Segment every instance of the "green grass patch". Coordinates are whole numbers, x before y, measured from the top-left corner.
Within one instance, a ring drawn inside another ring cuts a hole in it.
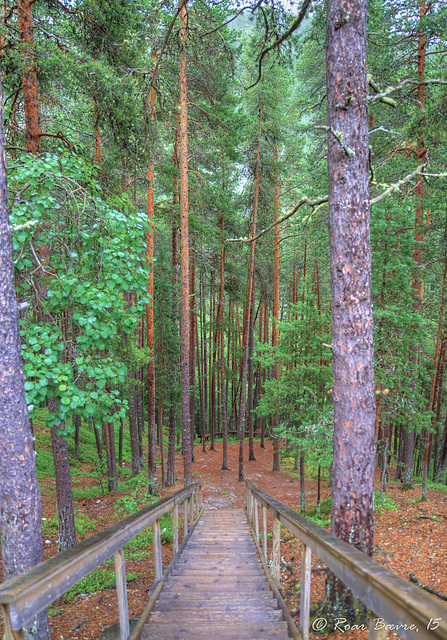
[[[73,497],[74,501],[89,500],[94,498],[105,494],[107,485],[105,483],[103,487],[99,486],[95,487],[86,487],[85,489],[77,488],[72,488]]]
[[[376,513],[380,513],[384,511],[399,511],[399,507],[392,499],[388,494],[384,493],[383,506],[382,508],[381,503],[381,499],[380,492],[374,492],[374,510]]]
[[[83,578],[66,592],[64,596],[69,603],[80,594],[92,594],[111,587],[115,585],[115,573],[108,571],[105,569],[96,569],[88,575]],[[136,579],[137,575],[134,573],[128,573],[126,576],[126,581],[130,582]]]
[[[84,538],[89,534],[97,529],[97,522],[91,519],[88,515],[83,513],[75,514],[75,525],[77,534]]]

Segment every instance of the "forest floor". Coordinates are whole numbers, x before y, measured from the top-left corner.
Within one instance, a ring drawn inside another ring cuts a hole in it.
[[[384,509],[376,510],[375,559],[408,580],[411,572],[424,584],[432,587],[443,594],[447,594],[446,550],[447,542],[447,492],[429,489],[427,502],[420,502],[421,486],[409,491],[402,491],[400,484],[389,482]],[[114,586],[99,589],[95,585],[112,578],[113,562],[109,561],[95,577],[86,577],[77,590],[55,602],[49,610],[51,636],[52,640],[87,640],[99,638],[103,630],[117,624],[116,592]],[[144,488],[112,494],[101,493],[101,484],[90,465],[82,465],[73,478],[77,498],[75,505],[79,539],[89,536],[125,517],[132,507],[141,506],[144,500]],[[216,451],[203,452],[201,445],[195,447],[194,477],[202,479],[204,507],[210,509],[243,508],[245,496],[245,484],[237,482],[238,460],[238,443],[229,443],[229,471],[221,471],[221,442],[217,442]],[[272,472],[272,448],[269,441],[266,451],[255,444],[256,461],[248,462],[248,442],[246,448],[245,474],[255,485],[292,508],[299,510],[300,497],[298,472],[292,471],[292,460],[283,461],[279,472]],[[129,618],[137,618],[147,602],[147,595],[153,580],[154,569],[150,555],[140,544],[149,544],[143,541],[127,554],[126,571],[136,576],[128,584]],[[290,611],[296,616],[299,609],[299,595],[301,544],[284,530],[281,546],[283,592]],[[44,557],[49,558],[57,553],[57,522],[55,480],[50,478],[41,480]],[[311,609],[315,611],[323,598],[326,572],[324,565],[313,555]],[[306,505],[315,508],[317,485],[313,477],[306,475]],[[348,630],[330,635],[333,640],[366,639],[366,632]],[[327,498],[331,495],[326,477],[322,482],[322,520],[329,521]],[[182,487],[182,459],[177,453],[176,486],[167,490],[165,495]],[[172,558],[171,544],[163,544],[163,565],[165,570]],[[317,640],[321,635],[313,634],[310,638]],[[95,487],[99,490],[94,497],[85,497],[95,493]],[[376,491],[381,486],[377,480]]]

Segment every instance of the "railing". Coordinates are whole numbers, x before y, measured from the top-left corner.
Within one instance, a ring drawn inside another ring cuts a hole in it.
[[[130,634],[128,613],[124,546],[148,526],[152,525],[155,572],[154,590],[159,593],[163,578],[160,524],[161,517],[172,511],[174,560],[179,551],[179,506],[183,501],[184,515],[184,532],[186,536],[190,527],[198,520],[202,512],[202,482],[195,482],[150,506],[85,540],[76,546],[48,560],[0,585],[0,600],[5,624],[7,640],[15,640],[23,636],[21,630],[33,621],[37,615],[65,593],[71,587],[113,555],[115,568],[120,631],[120,640],[127,640]]]
[[[405,639],[424,640],[447,640],[447,606],[384,567],[351,545],[333,535],[257,488],[251,481],[246,480],[246,503],[247,517],[253,528],[258,549],[264,564],[267,559],[267,510],[273,515],[272,568],[273,577],[279,585],[280,577],[280,523],[303,543],[302,558],[300,612],[300,629],[303,640],[308,640],[309,634],[311,563],[311,552],[315,553],[340,580],[355,593],[370,611],[369,638],[386,637],[387,625],[394,625],[389,628]],[[261,506],[261,527],[259,527],[258,502]]]

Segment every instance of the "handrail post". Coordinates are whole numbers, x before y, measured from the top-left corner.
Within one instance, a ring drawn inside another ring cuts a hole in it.
[[[185,538],[188,533],[188,503],[189,499],[187,496],[184,500],[183,504],[184,510],[184,534]]]
[[[264,556],[264,557],[267,561],[267,510],[266,506],[262,503],[262,548]]]
[[[173,548],[174,556],[178,552],[179,546],[179,538],[178,519],[179,513],[178,504],[175,504],[172,513],[173,540]]]
[[[199,485],[199,512],[201,511],[202,507],[202,485]]]
[[[377,616],[372,612],[370,612],[368,622],[368,640],[387,640],[387,631],[381,626],[380,628],[376,628],[376,621],[379,616]]]
[[[155,579],[156,581],[161,579],[163,574],[162,565],[161,541],[160,528],[160,520],[158,519],[152,524],[153,538],[153,544],[155,559],[154,557],[155,573]]]
[[[251,509],[252,505],[251,502],[252,498],[251,489],[247,484],[246,486],[246,507],[249,521],[251,522],[252,520],[252,516]]]
[[[5,630],[6,640],[25,640],[25,636],[23,628],[17,630],[13,630],[11,624],[10,618],[9,616],[8,605],[1,604],[1,608]]]
[[[302,552],[301,590],[300,595],[300,629],[303,640],[308,640],[309,636],[310,599],[311,566],[311,548],[303,543]]]
[[[114,555],[115,573],[119,618],[120,636],[120,640],[127,640],[130,634],[128,608],[127,591],[124,552],[124,548],[120,548]]]
[[[189,501],[190,511],[190,523],[192,527],[192,525],[194,521],[194,512],[195,494],[194,496],[195,491],[195,489],[192,494],[191,493]]]
[[[253,499],[253,503],[254,523],[254,527],[256,535],[257,540],[259,541],[259,531],[258,510],[258,506],[256,498],[252,493]]]
[[[272,532],[273,534],[273,551],[272,555],[273,567],[273,574],[280,584],[280,521],[274,516],[273,523],[273,528]]]

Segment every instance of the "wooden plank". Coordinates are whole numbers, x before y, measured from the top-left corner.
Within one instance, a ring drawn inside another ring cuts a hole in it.
[[[311,548],[303,544],[302,553],[301,589],[300,594],[300,629],[303,640],[309,640],[309,627],[310,605],[310,595],[311,573]]]
[[[264,558],[266,561],[267,557],[267,510],[264,504],[261,505],[262,509],[262,551],[264,555]]]
[[[190,497],[189,501],[190,513],[190,520],[189,520],[191,524],[194,522],[194,505],[195,501],[194,499],[194,495],[193,493]]]
[[[185,537],[188,533],[188,498],[185,498],[183,505],[184,517],[184,535]]]
[[[173,532],[173,550],[174,556],[178,551],[179,545],[179,541],[178,518],[178,504],[176,504],[172,512]]]
[[[130,633],[127,594],[126,573],[124,555],[124,549],[120,548],[114,555],[115,574],[119,617],[120,636],[120,640],[127,640]]]
[[[272,561],[273,567],[273,574],[279,585],[280,583],[280,521],[274,517],[273,521],[273,525],[272,529],[273,539]]]
[[[1,607],[5,629],[6,640],[25,640],[25,635],[23,629],[18,630],[14,630],[11,626],[9,612],[9,606],[1,604]]]
[[[377,627],[376,621],[380,617],[371,612],[370,611],[368,622],[368,640],[387,640],[388,634],[386,630],[381,626]]]
[[[254,528],[256,535],[256,536],[259,541],[259,531],[258,510],[258,504],[256,500],[253,495],[253,500],[254,520]]]
[[[160,528],[160,520],[156,520],[152,525],[153,539],[153,550],[155,558],[155,581],[160,580],[163,574],[162,561],[161,541]]]
[[[213,623],[211,628],[212,632],[212,637],[222,640],[240,640],[250,638],[256,638],[256,640],[270,640],[274,639],[282,640],[287,637],[287,626],[284,621],[270,622],[239,622],[231,623],[227,622]],[[210,640],[210,624],[204,625],[199,629],[199,625],[193,622],[185,623],[177,620],[176,624],[170,623],[155,623],[146,625],[142,637],[144,639],[171,640],[185,640],[185,638],[197,640]]]

